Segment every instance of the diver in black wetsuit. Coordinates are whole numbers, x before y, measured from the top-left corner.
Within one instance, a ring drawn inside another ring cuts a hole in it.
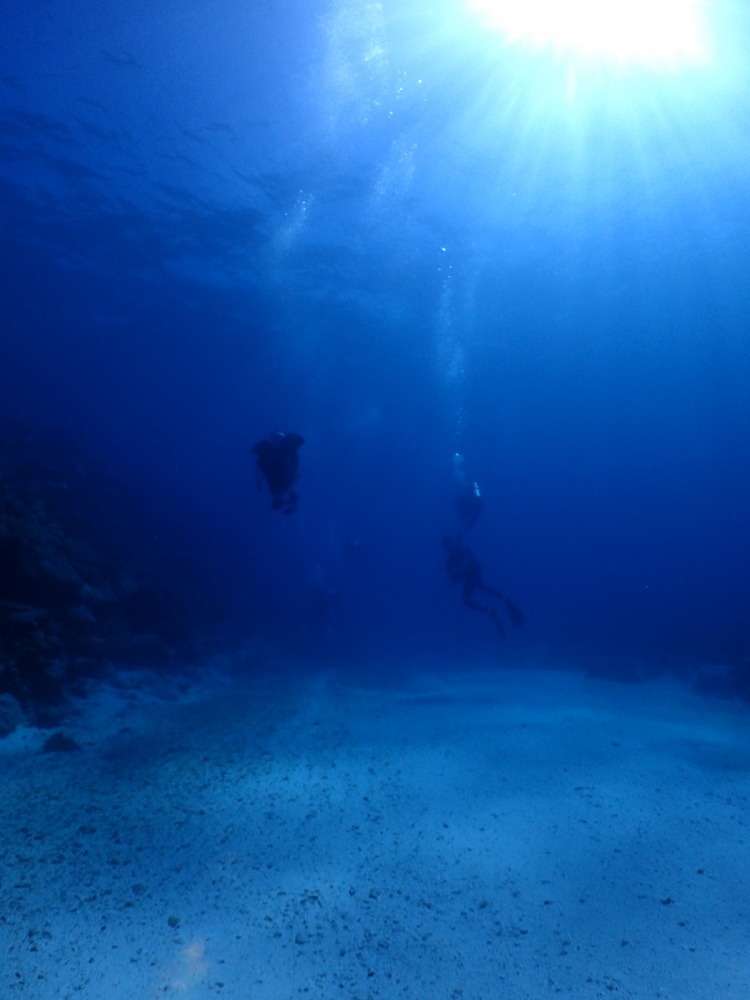
[[[462,583],[464,605],[469,608],[487,614],[503,637],[506,635],[495,608],[479,604],[472,598],[476,590],[498,597],[502,601],[513,624],[519,627],[524,621],[524,615],[509,598],[483,582],[481,568],[475,556],[467,549],[461,546],[460,534],[455,540],[447,535],[443,540],[443,546],[447,550],[446,569],[450,584]]]
[[[257,455],[258,489],[261,490],[264,477],[272,497],[272,509],[277,510],[281,509],[287,516],[296,512],[299,498],[292,488],[299,476],[298,467],[298,449],[305,441],[299,434],[276,432],[269,437],[259,442],[251,450]]]

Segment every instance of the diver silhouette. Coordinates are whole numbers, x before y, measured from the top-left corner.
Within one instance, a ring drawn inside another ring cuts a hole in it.
[[[462,546],[459,535],[456,539],[446,536],[443,540],[443,546],[447,550],[446,569],[450,584],[454,585],[458,583],[462,585],[464,606],[488,615],[502,636],[506,639],[506,634],[495,608],[479,604],[472,598],[475,590],[497,597],[503,602],[511,622],[517,627],[524,623],[524,616],[518,607],[506,596],[483,582],[481,568],[477,559],[469,550]]]
[[[261,491],[264,477],[272,498],[272,510],[282,510],[287,516],[296,512],[299,498],[292,488],[299,476],[298,467],[298,449],[304,442],[304,438],[295,433],[285,434],[279,431],[256,444],[251,450],[257,455],[258,489]]]

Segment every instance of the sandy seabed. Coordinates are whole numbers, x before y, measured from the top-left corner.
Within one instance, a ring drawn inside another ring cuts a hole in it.
[[[750,706],[702,699],[670,682],[625,686],[558,671],[512,670],[422,675],[413,670],[400,683],[378,686],[330,676],[282,675],[241,682],[217,679],[192,684],[171,700],[157,696],[134,675],[119,687],[99,686],[64,730],[84,747],[80,752],[40,753],[46,733],[23,729],[0,743],[0,997],[141,1000],[170,997],[251,1000],[409,998],[421,1000],[540,1000],[551,997],[694,1000],[747,1000],[750,995]]]

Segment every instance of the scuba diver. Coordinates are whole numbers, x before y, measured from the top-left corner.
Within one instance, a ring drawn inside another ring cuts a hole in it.
[[[281,509],[287,516],[296,512],[299,498],[292,488],[299,476],[298,467],[298,449],[304,442],[304,438],[295,433],[285,434],[279,431],[259,442],[251,450],[257,455],[258,489],[261,491],[264,477],[272,497],[272,509],[277,510]]]
[[[443,540],[443,546],[447,550],[446,569],[450,585],[462,584],[464,605],[469,608],[487,614],[491,619],[502,636],[506,639],[506,635],[495,608],[479,604],[472,598],[475,590],[500,598],[504,605],[511,621],[516,627],[524,623],[524,615],[516,605],[506,596],[484,583],[480,564],[474,555],[461,545],[460,533],[455,540],[447,535]]]

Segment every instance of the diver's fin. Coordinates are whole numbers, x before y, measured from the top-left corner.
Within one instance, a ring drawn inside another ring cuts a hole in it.
[[[487,609],[493,622],[503,638],[507,640],[507,636],[504,630],[497,614],[494,608],[492,609]]]
[[[503,596],[502,599],[505,605],[508,614],[512,622],[515,626],[519,626],[523,624],[525,620],[525,616],[522,612],[507,596]]]

